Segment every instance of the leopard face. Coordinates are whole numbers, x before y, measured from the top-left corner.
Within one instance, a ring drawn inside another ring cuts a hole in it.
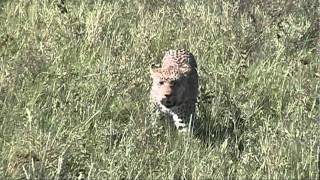
[[[169,108],[180,105],[181,104],[187,99],[188,93],[188,76],[189,70],[187,69],[178,69],[169,67],[169,68],[162,69],[164,68],[151,69],[151,76],[153,81],[152,86],[151,92],[151,96],[154,102],[159,103],[160,103],[166,107]]]

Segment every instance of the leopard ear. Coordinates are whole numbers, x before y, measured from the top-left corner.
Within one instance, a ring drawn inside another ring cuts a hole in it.
[[[150,70],[150,74],[152,79],[158,75],[161,70],[161,68],[157,67],[153,64],[152,66],[151,64]]]

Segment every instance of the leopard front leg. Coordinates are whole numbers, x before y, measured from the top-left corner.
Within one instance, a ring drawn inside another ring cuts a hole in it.
[[[194,119],[192,114],[189,116],[184,117],[180,117],[176,114],[173,115],[173,120],[175,125],[179,132],[193,132],[194,126]]]
[[[179,118],[177,114],[174,114],[172,120],[173,118],[174,124],[180,133],[181,132],[186,132],[188,131],[187,124],[180,118]]]
[[[194,127],[195,115],[195,107],[194,103],[186,103],[172,109],[172,118],[175,125],[179,132],[193,132]]]

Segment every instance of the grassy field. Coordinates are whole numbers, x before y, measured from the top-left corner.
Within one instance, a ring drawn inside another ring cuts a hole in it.
[[[234,0],[188,0],[122,0],[116,1],[78,0],[9,0],[0,2],[0,179],[198,179],[220,179],[224,178],[253,179],[319,179],[320,95],[320,73],[319,4],[318,0],[301,1],[281,0],[274,1]],[[197,110],[198,118],[197,129],[194,136],[184,136],[169,128],[153,112],[149,102],[150,77],[149,68],[152,63],[160,63],[166,49],[186,48],[194,54],[198,62],[201,88]]]

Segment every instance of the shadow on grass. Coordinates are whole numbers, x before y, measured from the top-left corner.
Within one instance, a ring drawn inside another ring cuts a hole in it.
[[[236,104],[228,95],[230,94],[224,93],[222,98],[221,98],[216,101],[213,97],[206,94],[201,96],[198,106],[199,115],[197,121],[195,125],[195,129],[194,133],[195,137],[200,140],[208,146],[219,146],[226,142],[231,151],[232,151],[235,158],[239,158],[243,150],[244,150],[243,135],[245,131],[245,120],[240,108]]]

